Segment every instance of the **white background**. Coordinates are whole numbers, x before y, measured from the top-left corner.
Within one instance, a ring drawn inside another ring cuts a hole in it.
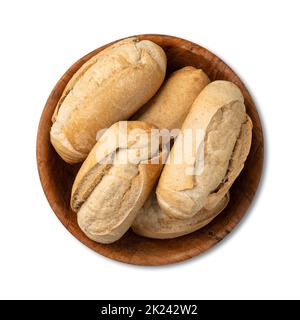
[[[1,192],[0,225],[0,298],[131,299],[167,299],[300,298],[300,251],[299,168],[300,88],[299,1],[123,1],[0,1],[0,67],[1,162],[0,185]],[[127,36],[142,33],[158,33],[174,35],[191,40],[210,49],[233,67],[247,84],[256,101],[263,123],[266,142],[265,169],[260,191],[248,215],[233,234],[208,253],[184,263],[163,267],[142,267],[127,265],[107,259],[86,248],[65,230],[51,210],[41,188],[36,168],[35,149],[37,127],[44,104],[55,83],[70,65],[82,56],[105,43]]]

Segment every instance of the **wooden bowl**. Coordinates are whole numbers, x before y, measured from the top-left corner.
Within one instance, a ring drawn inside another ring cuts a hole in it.
[[[67,83],[80,66],[94,55],[110,44],[99,48],[88,54],[74,63],[58,82],[52,91],[47,101],[40,119],[37,138],[37,162],[41,183],[48,201],[54,212],[66,228],[80,241],[93,250],[109,258],[132,264],[145,265],[161,265],[173,263],[185,260],[204,252],[224,238],[239,222],[246,212],[256,192],[262,172],[263,162],[263,135],[260,120],[254,103],[247,89],[235,72],[218,57],[206,49],[189,41],[170,36],[160,35],[139,35],[138,39],[148,39],[158,44],[165,50],[168,60],[168,72],[190,65],[204,70],[212,80],[229,80],[238,85],[244,95],[247,111],[253,122],[253,137],[251,150],[242,173],[231,188],[231,199],[229,204],[223,212],[207,226],[191,234],[170,240],[156,240],[137,236],[130,230],[118,241],[109,245],[100,244],[88,239],[78,226],[75,213],[71,211],[69,203],[72,184],[80,165],[70,165],[64,162],[55,151],[50,142],[49,135],[51,124],[51,117],[55,107]]]

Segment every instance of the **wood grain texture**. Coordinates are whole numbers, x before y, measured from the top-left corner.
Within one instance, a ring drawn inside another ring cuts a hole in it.
[[[206,49],[189,41],[170,36],[160,35],[138,35],[138,39],[148,39],[163,47],[167,55],[168,61],[168,73],[188,65],[203,69],[207,73],[211,80],[228,80],[234,82],[241,90],[244,96],[247,111],[253,122],[253,138],[250,153],[241,174],[232,186],[230,203],[222,213],[207,226],[191,234],[174,239],[166,240],[160,240],[150,239],[138,236],[129,230],[121,240],[109,245],[99,244],[87,238],[77,225],[76,214],[70,210],[69,202],[72,184],[80,165],[70,165],[64,162],[56,153],[50,142],[49,134],[51,125],[51,118],[56,105],[67,83],[79,67],[94,55],[110,44],[99,48],[88,54],[76,62],[61,78],[52,91],[47,101],[41,116],[37,137],[37,162],[41,183],[48,201],[56,215],[66,228],[80,241],[93,250],[112,259],[131,264],[146,265],[163,265],[182,261],[201,254],[220,241],[233,230],[245,214],[257,190],[263,167],[263,135],[260,120],[254,102],[244,84],[231,68],[215,55]]]

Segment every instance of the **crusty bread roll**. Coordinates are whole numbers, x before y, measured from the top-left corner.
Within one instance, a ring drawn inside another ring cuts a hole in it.
[[[89,60],[76,72],[67,85],[58,103],[52,119],[53,123],[50,134],[51,142],[58,153],[67,163],[74,163],[83,161],[96,142],[96,136],[99,130],[110,127],[114,122],[127,119],[133,114],[153,96],[159,88],[164,79],[166,68],[166,56],[162,48],[148,40],[139,41],[133,37],[118,42],[100,52]]]
[[[229,201],[229,194],[228,192],[212,210],[202,209],[195,216],[185,219],[179,219],[171,217],[162,211],[158,204],[155,193],[153,192],[139,212],[132,226],[134,232],[139,235],[151,238],[162,239],[168,239],[178,237],[195,231],[203,227],[212,221],[227,205]]]
[[[170,130],[175,129],[180,129],[183,122],[192,104],[201,91],[210,81],[206,74],[201,69],[197,69],[191,66],[187,66],[172,73],[170,76],[161,87],[155,96],[147,103],[134,115],[134,119],[136,119],[150,123],[161,129],[166,129]]]
[[[71,208],[77,212],[77,218],[79,226],[90,239],[102,243],[111,243],[119,239],[130,227],[137,213],[148,197],[161,171],[163,154],[159,143],[155,145],[150,143],[150,134],[159,134],[158,130],[151,131],[155,127],[144,122],[134,121],[122,121],[111,126],[102,136],[92,150],[80,169],[73,184],[71,199]],[[127,132],[122,130],[123,124],[127,124]]]
[[[139,167],[133,164],[120,165],[114,160],[113,166],[109,164],[99,164],[99,156],[104,159],[117,150],[114,145],[110,144],[112,135],[117,133],[119,124],[111,127],[100,139],[80,169],[74,183],[72,193],[71,206],[74,211],[78,211],[78,223],[82,230],[93,240],[104,243],[110,243],[120,238],[130,226],[138,210],[146,199],[145,194],[149,192],[160,172],[162,165],[147,165],[140,164],[140,176],[143,180],[137,181],[135,177]],[[167,128],[171,129],[180,127],[193,101],[209,80],[203,71],[190,67],[186,67],[172,74],[150,105],[139,116],[137,120],[143,120],[157,125],[161,128]],[[126,122],[130,126],[129,135],[131,129],[142,127],[150,130],[154,127],[140,122]],[[131,186],[132,195],[128,194],[128,196],[124,201],[124,190],[128,190],[131,181],[135,181],[136,192]],[[138,150],[149,146],[142,145],[140,141],[133,149]],[[141,188],[145,190],[141,197]],[[121,213],[119,207],[124,209]],[[120,206],[120,200],[124,202]],[[161,110],[164,104],[165,109]],[[137,184],[141,184],[140,189]],[[122,152],[119,148],[118,153]]]
[[[237,86],[227,81],[216,81],[207,85],[194,102],[182,126],[182,130],[169,155],[169,162],[165,165],[156,190],[159,206],[171,217],[182,219],[191,218],[203,208],[210,209],[214,208],[226,194],[234,181],[241,171],[250,149],[252,134],[252,123],[245,111],[244,100],[241,92]],[[175,163],[176,152],[180,152],[182,137],[185,129],[190,129],[194,137],[197,130],[201,129],[204,137],[202,141],[204,146],[203,159],[198,158],[201,153],[201,144],[194,144],[190,154],[186,155],[181,163]]]
[[[166,129],[171,130],[176,129],[180,129],[192,104],[196,98],[203,89],[210,81],[206,74],[200,69],[189,66],[176,71],[172,74],[154,97],[143,107],[139,110],[135,116],[137,119],[151,123],[162,129]],[[140,210],[132,226],[134,232],[140,235],[155,238],[172,238],[192,232],[198,229],[211,221],[212,217],[218,213],[225,207],[229,199],[229,195],[224,198],[219,205],[210,212],[204,210],[192,218],[185,221],[171,218],[162,211],[158,205],[155,193],[153,191],[151,196]]]

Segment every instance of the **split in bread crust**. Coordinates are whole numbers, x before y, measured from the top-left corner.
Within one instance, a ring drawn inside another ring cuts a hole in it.
[[[154,126],[138,121],[126,122],[127,126],[127,136],[120,136],[119,126],[124,122],[119,122],[110,127],[99,140],[92,150],[80,169],[73,185],[71,199],[71,206],[73,210],[77,212],[77,217],[79,226],[82,230],[90,239],[102,243],[111,243],[119,239],[130,227],[137,213],[145,202],[155,183],[161,171],[163,154],[158,144],[157,148],[150,147],[150,134]],[[130,134],[136,129],[143,129],[146,134],[145,139],[139,134]],[[133,161],[125,163],[121,161],[129,154]],[[112,139],[117,136],[118,145],[112,144]],[[157,159],[155,163],[150,162]]]
[[[166,68],[166,57],[163,49],[151,41],[145,40],[140,41],[133,37],[118,42],[98,53],[84,64],[73,76],[67,85],[58,103],[52,119],[53,123],[50,134],[51,141],[58,154],[68,163],[82,162],[96,143],[96,136],[99,130],[107,128],[118,121],[127,119],[151,98],[160,87],[164,79]]]
[[[243,167],[251,146],[252,130],[252,123],[245,111],[244,100],[239,88],[229,81],[215,81],[206,86],[195,101],[182,127],[182,133],[186,129],[194,130],[201,129],[204,133],[204,162],[198,161],[197,157],[199,153],[200,146],[195,146],[190,159],[186,159],[180,164],[171,163],[181,139],[177,139],[170,153],[170,162],[165,165],[160,178],[156,192],[159,205],[170,217],[183,219],[192,217],[203,208],[212,209],[225,195]],[[191,162],[194,174],[187,172],[187,168],[191,168]],[[202,170],[199,170],[198,165],[202,165]]]

